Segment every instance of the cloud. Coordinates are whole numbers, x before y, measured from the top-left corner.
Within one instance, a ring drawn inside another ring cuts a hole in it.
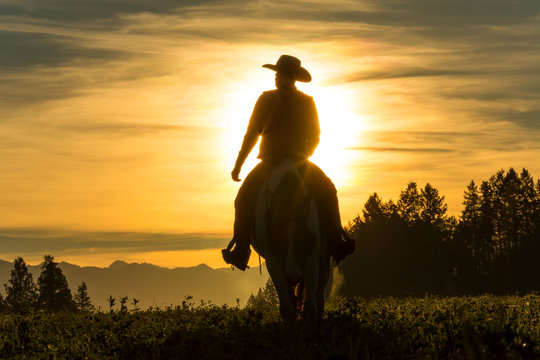
[[[202,130],[200,127],[189,126],[169,124],[135,123],[122,123],[104,122],[100,123],[99,122],[91,124],[80,124],[68,126],[68,125],[58,127],[57,129],[61,131],[66,131],[75,132],[79,134],[89,134],[93,135],[97,134],[101,135],[118,136],[139,136],[146,135],[150,136],[155,133],[162,132],[172,132],[194,133]]]
[[[7,0],[0,4],[0,13],[6,15],[33,17],[37,17],[51,20],[86,21],[114,17],[118,14],[123,13],[151,12],[158,13],[168,13],[179,8],[207,3],[203,0],[162,0],[149,2],[144,0],[110,0],[112,1],[98,0],[94,1],[90,0],[65,1],[59,0]]]
[[[529,110],[513,109],[494,111],[490,111],[492,118],[501,121],[505,121],[516,125],[523,128],[533,130],[540,130],[540,106],[536,105],[535,108]],[[532,136],[529,133],[528,136]]]
[[[167,1],[119,0],[107,1],[11,0],[0,3],[0,135],[10,140],[0,145],[2,159],[0,171],[10,177],[2,186],[3,204],[23,204],[9,213],[40,214],[39,206],[68,214],[103,215],[102,203],[113,199],[119,204],[109,215],[125,214],[127,209],[141,212],[137,224],[151,217],[171,219],[167,226],[183,216],[195,224],[198,217],[211,224],[231,213],[227,200],[238,189],[225,187],[215,171],[222,171],[222,140],[211,127],[229,127],[240,122],[252,106],[246,92],[260,90],[257,73],[247,71],[275,58],[283,51],[298,54],[309,69],[320,73],[324,81],[312,85],[351,90],[353,120],[360,119],[373,131],[355,134],[351,149],[370,151],[371,178],[378,179],[383,172],[389,184],[404,184],[414,172],[430,170],[429,176],[449,177],[448,168],[455,172],[453,180],[463,175],[462,164],[470,164],[486,174],[516,159],[534,159],[531,149],[538,149],[540,74],[539,14],[540,4],[537,0],[439,0],[376,0],[224,1]],[[125,244],[131,248],[145,247],[136,235]],[[351,151],[354,164],[363,164],[362,151]],[[167,240],[152,238],[158,246],[175,248]],[[67,235],[56,239],[66,246],[76,239]],[[113,235],[106,237],[111,245],[121,247]],[[202,157],[214,161],[212,168],[201,162]],[[223,109],[231,107],[229,118],[223,120]],[[358,203],[365,199],[350,198],[341,202]],[[94,238],[85,236],[84,246],[90,246]],[[356,184],[361,183],[361,172],[354,174]],[[402,166],[407,172],[388,171]],[[230,104],[233,95],[242,100]],[[126,214],[122,227],[130,222]],[[377,189],[361,189],[367,193]]]
[[[497,126],[493,126],[473,131],[463,131],[459,132],[451,131],[446,132],[442,131],[371,131],[364,134],[368,144],[374,146],[357,147],[350,150],[361,150],[385,152],[422,153],[448,153],[463,154],[484,151],[490,151],[503,152],[508,149],[513,151],[540,148],[540,133],[531,133],[530,130],[517,128],[507,129],[503,122]],[[430,147],[430,145],[440,145],[437,147]]]
[[[53,255],[58,252],[73,251],[81,252],[90,249],[94,252],[99,251],[115,251],[136,252],[159,251],[197,250],[217,248],[226,245],[227,237],[220,234],[182,234],[160,233],[126,232],[74,232],[44,229],[27,229],[0,229],[0,253],[49,253]]]
[[[436,26],[451,26],[458,27],[461,25],[504,25],[519,24],[529,20],[533,20],[540,11],[540,6],[537,1],[533,0],[516,1],[498,0],[480,0],[472,2],[465,0],[443,0],[435,2],[427,0],[399,0],[395,1],[385,1],[381,2],[382,6],[388,11],[402,14],[401,18],[404,23],[412,23],[428,24]]]
[[[110,59],[121,56],[121,52],[110,49],[88,48],[76,44],[76,38],[71,38],[67,36],[63,36],[43,33],[12,31],[0,31],[0,67],[6,67],[11,71],[39,65],[44,66],[55,66],[81,58],[91,61],[94,59]]]
[[[457,151],[452,149],[436,148],[410,148],[388,147],[354,147],[352,148],[347,148],[347,150],[369,151],[384,152],[407,152],[414,153],[418,152],[429,153],[449,153]]]
[[[468,71],[449,70],[439,69],[433,69],[415,68],[405,69],[393,68],[386,71],[371,71],[359,72],[355,74],[352,74],[345,79],[344,82],[351,82],[371,80],[400,79],[398,78],[430,77],[451,76],[469,76],[475,74],[475,73]]]

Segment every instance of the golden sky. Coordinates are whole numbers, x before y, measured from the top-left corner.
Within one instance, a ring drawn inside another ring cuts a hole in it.
[[[151,262],[172,267],[204,263],[221,267],[218,249],[232,236],[233,199],[240,185],[229,178],[254,103],[262,91],[274,88],[274,74],[260,65],[275,62],[282,53],[297,56],[314,77],[310,84],[298,84],[301,90],[313,96],[319,112],[322,132],[321,143],[312,160],[321,166],[337,185],[344,224],[359,214],[370,193],[377,192],[386,200],[396,198],[409,181],[433,184],[446,198],[450,214],[460,214],[463,191],[470,180],[483,181],[500,169],[524,167],[539,177],[540,121],[540,2],[533,0],[466,0],[296,1],[106,1],[0,0],[0,249],[0,258],[8,260],[19,254],[30,262],[38,262],[45,252],[81,265],[106,265],[117,259]],[[254,150],[242,173],[243,178],[256,162]]]

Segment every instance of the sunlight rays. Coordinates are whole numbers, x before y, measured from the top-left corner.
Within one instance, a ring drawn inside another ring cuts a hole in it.
[[[353,102],[352,93],[341,87],[335,86],[333,87],[314,87],[312,93],[318,109],[321,132],[321,141],[311,160],[322,168],[337,186],[343,186],[348,184],[353,176],[350,168],[351,162],[356,162],[361,154],[348,150],[348,149],[357,145],[359,137],[366,127],[365,118],[355,113],[352,106]]]
[[[317,107],[321,129],[321,141],[311,160],[318,165],[333,179],[337,186],[346,186],[355,175],[349,170],[351,162],[356,162],[363,153],[347,149],[357,146],[362,133],[367,127],[366,118],[357,112],[357,91],[344,85],[332,86],[323,85],[331,75],[321,70],[323,66],[312,66],[306,64],[314,77],[314,82],[306,84],[297,83],[297,87],[302,91],[313,97]],[[256,68],[250,71],[246,71],[245,77],[242,82],[238,82],[226,96],[223,115],[224,129],[219,148],[220,155],[226,167],[232,170],[246,130],[253,107],[259,95],[266,90],[274,89],[274,73]],[[243,167],[241,178],[245,177],[250,170],[257,164],[258,145],[255,146]]]

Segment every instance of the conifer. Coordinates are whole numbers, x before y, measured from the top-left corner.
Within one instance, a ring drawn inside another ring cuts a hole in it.
[[[50,312],[71,311],[75,309],[75,305],[66,279],[58,265],[54,260],[54,256],[46,255],[44,257],[44,261],[41,265],[41,273],[38,279],[38,288],[39,292],[38,303],[39,308],[45,311]]]
[[[13,269],[10,276],[9,285],[4,283],[6,294],[5,303],[8,310],[15,313],[27,313],[35,308],[37,296],[35,283],[34,285],[32,274],[28,270],[27,266],[22,257],[17,257],[14,261]]]

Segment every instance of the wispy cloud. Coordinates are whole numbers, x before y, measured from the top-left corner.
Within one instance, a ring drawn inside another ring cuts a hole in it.
[[[107,136],[121,136],[123,137],[132,135],[149,136],[155,133],[166,132],[176,132],[185,133],[190,133],[192,134],[197,132],[202,129],[199,127],[168,124],[141,123],[96,123],[90,124],[67,125],[60,128],[63,130],[72,131],[81,134],[99,134]]]
[[[474,74],[472,72],[452,70],[436,69],[413,68],[407,69],[397,69],[393,68],[386,71],[382,70],[374,71],[367,71],[356,73],[345,79],[345,82],[351,82],[371,80],[394,79],[404,78],[427,77],[450,76],[454,77],[457,76],[463,76],[478,75],[478,73]]]
[[[456,151],[452,149],[436,148],[408,148],[386,147],[355,147],[353,148],[347,148],[347,150],[369,151],[390,152],[409,152],[413,153],[417,152],[434,153],[448,153]]]
[[[178,250],[198,250],[222,247],[227,239],[223,234],[214,234],[210,233],[200,234],[178,233],[180,234],[164,233],[127,232],[90,232],[42,229],[5,229],[0,229],[0,238],[1,242],[0,253],[41,253],[79,250],[83,251],[89,249],[105,251],[110,250],[133,252]]]
[[[374,0],[224,1],[101,1],[5,0],[0,3],[0,136],[5,139],[0,145],[0,198],[1,226],[79,226],[84,222],[100,228],[176,229],[231,229],[235,185],[226,181],[236,153],[256,95],[272,85],[271,73],[265,85],[256,79],[265,75],[260,67],[286,51],[299,56],[314,75],[312,86],[328,87],[338,94],[349,93],[351,124],[363,123],[365,130],[352,133],[354,143],[343,146],[354,150],[348,168],[352,179],[341,202],[345,219],[358,214],[358,207],[372,191],[396,192],[411,178],[429,181],[455,192],[447,197],[453,210],[461,205],[461,191],[471,177],[478,179],[500,168],[526,166],[533,174],[540,171],[536,159],[540,137],[540,42],[540,3],[536,0],[440,0]],[[125,246],[126,251],[177,250],[188,248],[172,238],[133,235],[133,240],[113,240],[123,235],[104,236],[112,246]],[[97,235],[80,242],[68,235],[53,237],[45,243],[91,245]],[[222,135],[233,127],[239,129],[238,144],[231,145]],[[26,240],[31,246],[42,249],[37,241]]]

